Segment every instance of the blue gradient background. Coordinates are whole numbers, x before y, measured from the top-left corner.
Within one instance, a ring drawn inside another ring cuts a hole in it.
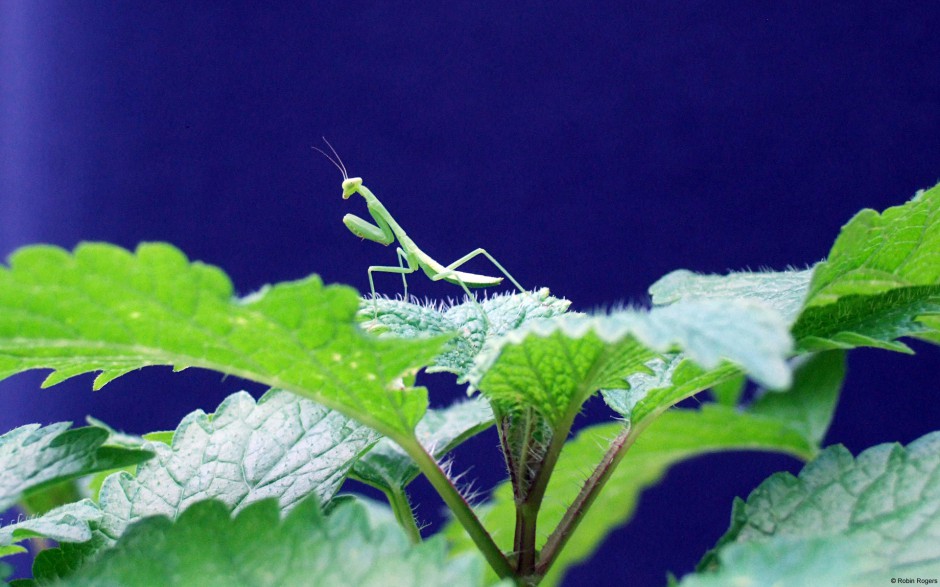
[[[352,237],[339,220],[345,212],[364,213],[361,200],[341,200],[338,172],[309,148],[330,137],[353,174],[361,175],[420,245],[444,263],[483,245],[526,286],[547,286],[582,310],[647,299],[646,287],[671,269],[686,268],[702,272],[802,266],[824,258],[840,226],[860,208],[893,206],[940,179],[940,15],[935,3],[827,2],[540,3],[490,1],[416,4],[279,2],[275,8],[244,3],[125,3],[0,0],[0,251],[4,256],[25,243],[48,242],[71,248],[80,240],[104,240],[131,247],[144,240],[169,240],[193,258],[222,266],[243,295],[267,283],[317,274],[367,290],[366,266],[394,263],[394,251]],[[566,585],[663,585],[666,570],[685,574],[727,527],[731,501],[777,469],[799,470],[799,463],[781,457],[741,454],[702,458],[678,467],[642,498],[634,524],[611,535],[592,564],[572,572]],[[193,408],[211,410],[229,393],[249,385],[211,373],[153,368],[120,379],[94,394],[89,376],[40,392],[41,373],[24,374],[0,383],[0,431],[29,422],[80,421],[89,413],[134,433],[171,428]],[[940,350],[917,343],[918,357],[863,350],[852,353],[846,390],[828,441],[844,442],[854,453],[879,442],[912,440],[940,426],[937,378]],[[458,467],[469,467],[478,488],[491,489],[503,476],[494,434],[486,434],[458,451]],[[442,504],[421,480],[413,486],[421,520],[439,523]],[[445,375],[424,377],[436,405],[463,394]],[[439,298],[459,293],[455,288],[413,277],[413,293]],[[582,424],[610,417],[600,400],[588,404]],[[377,283],[381,292],[398,293],[401,284],[388,275]]]

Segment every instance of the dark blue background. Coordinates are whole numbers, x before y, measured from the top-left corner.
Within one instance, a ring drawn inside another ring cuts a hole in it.
[[[341,200],[338,172],[309,148],[328,136],[353,174],[361,175],[423,248],[445,263],[480,245],[489,249],[526,287],[547,286],[582,310],[646,300],[646,286],[680,266],[701,272],[803,266],[823,258],[839,229],[859,208],[895,206],[940,177],[940,11],[932,3],[830,2],[641,2],[454,2],[404,6],[367,2],[281,2],[275,7],[236,3],[125,3],[0,0],[0,253],[28,243],[49,242],[72,248],[80,240],[104,240],[131,247],[144,240],[169,240],[197,259],[224,267],[242,295],[268,283],[310,274],[367,289],[366,266],[394,263],[394,252],[350,236],[340,221],[343,214],[365,212],[361,200]],[[683,464],[643,498],[635,523],[613,535],[592,564],[570,575],[568,585],[662,585],[667,569],[683,575],[726,528],[730,503],[774,471],[799,465],[781,457],[726,455]],[[19,375],[1,384],[0,430],[29,422],[80,421],[87,412],[135,433],[172,427],[193,408],[210,410],[244,383],[209,373],[151,369],[121,379],[92,394],[90,376],[40,392],[41,374]],[[855,452],[882,441],[909,441],[940,426],[936,379],[940,350],[920,344],[918,357],[863,350],[852,354],[846,392],[828,441],[844,443]],[[486,435],[459,452],[458,461],[485,490],[503,478],[494,435]],[[427,484],[414,485],[421,519],[438,521],[441,505]],[[425,377],[437,405],[461,394],[446,376]],[[413,293],[435,297],[455,296],[460,290],[414,276]],[[388,275],[377,280],[380,291],[397,294],[401,284]],[[600,401],[593,401],[584,422],[608,417]]]

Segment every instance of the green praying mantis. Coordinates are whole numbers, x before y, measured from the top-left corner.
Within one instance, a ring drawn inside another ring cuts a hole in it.
[[[460,286],[471,301],[476,304],[488,324],[488,319],[468,288],[496,286],[502,282],[503,278],[458,271],[457,268],[479,255],[486,256],[520,292],[527,292],[494,257],[483,248],[478,248],[446,266],[434,259],[417,246],[373,193],[363,184],[361,177],[349,177],[345,166],[333,146],[324,138],[336,159],[317,147],[312,147],[325,156],[343,174],[342,197],[347,199],[357,192],[365,199],[370,214],[375,221],[375,225],[352,214],[346,214],[342,221],[355,236],[388,246],[397,240],[399,244],[397,250],[398,266],[371,266],[367,269],[373,304],[374,317],[378,317],[373,273],[401,274],[404,290],[404,300],[408,300],[407,275],[415,272],[420,268],[433,282],[443,280]]]

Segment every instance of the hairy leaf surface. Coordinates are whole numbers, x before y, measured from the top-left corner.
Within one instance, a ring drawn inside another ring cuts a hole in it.
[[[54,368],[44,385],[51,385],[82,373],[101,371],[94,384],[96,389],[122,374],[149,365],[171,365],[178,369],[199,366],[303,394],[391,435],[409,435],[428,404],[425,389],[390,390],[390,382],[420,367],[438,353],[445,339],[380,340],[364,335],[354,321],[360,298],[353,289],[342,286],[324,286],[318,277],[275,285],[242,299],[234,299],[231,282],[220,269],[200,263],[190,263],[180,251],[163,243],[140,244],[135,253],[107,244],[82,244],[72,254],[52,246],[25,247],[11,255],[8,269],[0,269],[0,378],[31,369]]]
[[[108,431],[97,427],[88,427],[69,429],[71,423],[63,422],[41,427],[35,424],[20,427],[0,436],[0,512],[4,511],[29,494],[38,491],[52,484],[104,470],[136,464],[151,458],[154,453],[144,450],[104,446],[109,437]]]
[[[90,524],[99,522],[103,512],[90,500],[85,500],[60,506],[38,517],[29,518],[0,528],[0,556],[22,552],[26,550],[14,544],[33,537],[43,537],[62,542],[84,542],[92,539],[92,528]]]
[[[132,526],[116,545],[98,560],[66,578],[50,584],[65,587],[120,585],[126,587],[161,585],[197,585],[204,587],[247,585],[258,587],[349,585],[368,587],[435,585],[478,587],[482,572],[477,559],[466,557],[448,559],[443,539],[431,539],[414,547],[393,521],[379,523],[372,519],[363,505],[353,502],[339,505],[326,517],[313,499],[301,503],[282,520],[279,507],[272,499],[249,505],[232,520],[228,505],[213,500],[194,504],[174,521],[162,516],[144,519]]]
[[[910,353],[909,348],[895,339],[905,336],[913,336],[940,343],[940,185],[929,190],[920,192],[906,204],[890,208],[881,213],[868,209],[861,211],[843,227],[826,261],[817,265],[810,287],[806,307],[793,328],[800,348],[811,350],[872,346]]]
[[[684,270],[676,270],[661,278],[648,289],[654,305],[668,305],[682,300],[697,299],[752,299],[762,301],[777,310],[790,324],[795,320],[801,309],[806,298],[813,273],[813,269],[776,272],[733,272],[726,275],[703,275]]]
[[[435,459],[440,459],[464,441],[490,427],[494,420],[493,412],[484,399],[479,398],[468,401],[458,402],[445,409],[429,409],[416,428],[416,434],[419,441]],[[354,464],[351,476],[384,491],[402,490],[420,474],[417,465],[397,444],[388,439],[382,439]]]
[[[827,585],[885,585],[894,577],[936,577],[940,570],[940,474],[940,432],[926,435],[906,447],[888,443],[868,449],[855,458],[841,445],[828,448],[796,477],[784,472],[772,476],[751,493],[746,502],[736,499],[731,528],[700,564],[700,574],[685,578],[683,585],[725,585],[735,581],[741,584],[799,585],[801,567],[818,567],[828,560]],[[786,551],[788,562],[779,568],[767,564],[772,556]]]
[[[724,360],[737,364],[756,380],[779,388],[790,383],[790,372],[785,360],[792,343],[786,324],[775,311],[760,303],[743,300],[694,300],[645,311],[621,311],[605,316],[564,316],[533,322],[492,341],[478,357],[469,378],[493,403],[497,411],[511,412],[528,406],[539,410],[553,426],[579,410],[582,403],[597,390],[619,388],[630,374],[648,370],[646,364],[664,352],[683,349],[689,358],[707,369],[716,368]]]
[[[446,344],[443,350],[428,368],[428,372],[450,372],[458,375],[458,381],[463,382],[472,367],[474,360],[489,339],[501,336],[532,320],[547,318],[565,313],[570,304],[568,300],[551,297],[547,288],[526,293],[498,294],[487,298],[476,304],[469,301],[449,306],[422,304],[387,298],[364,299],[360,312],[364,327],[383,336],[393,336],[403,338],[419,338],[457,332]],[[489,323],[482,319],[481,308]]]

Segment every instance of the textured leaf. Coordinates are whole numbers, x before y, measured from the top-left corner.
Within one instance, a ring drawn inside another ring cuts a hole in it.
[[[469,380],[490,399],[497,411],[510,412],[529,406],[539,410],[553,426],[579,410],[582,403],[597,390],[620,387],[629,374],[647,370],[646,364],[661,353],[682,348],[689,358],[707,369],[716,368],[723,359],[739,365],[755,379],[771,386],[784,387],[790,383],[790,372],[785,360],[792,342],[786,325],[777,312],[757,302],[742,300],[695,300],[645,311],[625,310],[606,316],[562,316],[548,320],[531,322],[499,339],[494,339],[477,358]]]
[[[826,585],[886,585],[892,577],[937,577],[940,572],[940,432],[922,437],[905,448],[896,444],[883,444],[867,450],[855,458],[842,446],[829,447],[796,477],[780,472],[761,484],[746,501],[736,500],[731,527],[714,551],[708,554],[700,566],[701,576],[686,577],[682,585],[727,585],[732,577],[741,584],[800,585],[799,567],[829,564],[832,570],[826,578]],[[787,564],[777,570],[767,564],[770,556],[787,551]]]
[[[303,394],[389,434],[409,435],[428,404],[425,389],[390,390],[389,383],[418,368],[440,351],[443,338],[407,341],[380,340],[364,335],[354,321],[360,298],[352,289],[341,286],[324,287],[318,277],[275,285],[243,299],[235,299],[228,278],[216,267],[190,262],[177,249],[165,244],[142,244],[134,254],[109,244],[82,244],[72,254],[51,246],[26,247],[10,256],[10,269],[0,269],[0,378],[29,369],[54,368],[44,385],[51,385],[82,373],[100,371],[95,388],[129,371],[150,365],[171,365],[178,369],[199,366]]]
[[[826,261],[817,265],[810,287],[805,309],[794,327],[794,333],[801,348],[811,350],[872,346],[905,352],[910,350],[894,339],[905,336],[915,336],[940,343],[940,241],[940,185],[925,192],[919,192],[909,203],[887,209],[881,214],[869,209],[860,212],[844,226]]]
[[[117,448],[104,445],[109,436],[108,431],[95,427],[69,429],[70,423],[64,422],[43,427],[33,424],[17,428],[0,437],[0,512],[4,511],[29,494],[59,482],[100,471],[139,463],[152,457],[153,453],[143,450]]]
[[[229,587],[235,585],[258,587],[345,585],[382,586],[446,585],[450,587],[476,587],[480,581],[481,570],[477,559],[464,557],[448,560],[443,540],[434,539],[413,546],[393,521],[378,525],[371,520],[365,507],[357,503],[341,504],[326,518],[313,500],[304,501],[282,520],[276,503],[272,500],[253,504],[231,519],[228,505],[213,501],[197,503],[181,514],[175,522],[163,517],[148,518],[135,524],[112,550],[66,579],[51,584],[59,586],[174,586]]]
[[[163,515],[174,518],[191,504],[209,499],[219,499],[236,513],[255,502],[273,497],[284,511],[288,511],[312,494],[323,503],[334,495],[357,458],[379,438],[371,429],[353,422],[339,413],[285,391],[271,390],[256,402],[248,393],[240,392],[229,396],[210,417],[198,409],[184,418],[173,435],[172,447],[156,441],[142,445],[156,453],[156,458],[140,466],[135,476],[125,471],[112,474],[104,482],[100,490],[97,517],[86,512],[79,522],[91,523],[91,536],[82,537],[86,544],[63,544],[62,548],[44,552],[37,560],[35,571],[49,577],[61,577],[69,574],[113,544],[133,522],[148,516]]]
[[[140,467],[135,477],[123,471],[106,479],[100,491],[99,505],[105,513],[101,527],[103,532],[113,538],[120,536],[127,525],[143,517],[162,514],[172,517],[193,502],[219,498],[235,512],[260,499],[275,497],[282,508],[288,510],[312,493],[325,502],[337,491],[357,458],[378,439],[371,429],[355,423],[339,413],[285,391],[271,390],[256,403],[248,393],[240,392],[229,396],[211,417],[199,410],[185,416],[174,434],[172,447],[157,442],[148,444],[156,453],[156,458]]]
[[[698,299],[752,299],[762,301],[777,310],[790,324],[795,320],[806,298],[813,269],[776,272],[733,272],[726,275],[703,275],[684,270],[673,271],[660,279],[649,288],[654,305],[668,305],[681,300]]]
[[[808,459],[816,449],[798,433],[777,420],[743,413],[723,406],[706,405],[699,411],[674,409],[662,414],[637,440],[613,474],[548,574],[543,585],[558,585],[567,568],[589,557],[607,534],[629,520],[641,491],[657,482],[670,466],[698,455],[718,451],[747,449],[776,451]],[[566,444],[548,488],[538,522],[539,548],[562,518],[567,507],[573,501],[591,470],[600,461],[610,442],[623,428],[622,424],[611,423],[587,427]],[[482,509],[484,522],[502,548],[512,548],[516,515],[512,489],[508,482],[495,489],[492,502]],[[460,528],[452,523],[447,535],[463,549],[473,547]]]
[[[83,542],[92,539],[92,530],[89,523],[97,522],[102,518],[102,511],[90,500],[86,500],[64,505],[50,511],[41,516],[28,519],[0,528],[0,547],[7,547],[23,540],[38,536],[44,537],[63,542]]]
[[[857,539],[827,537],[798,540],[784,538],[767,543],[732,544],[722,551],[719,557],[723,566],[719,572],[686,576],[681,583],[681,587],[725,587],[731,585],[771,585],[775,587],[804,587],[814,585],[824,585],[828,587],[877,587],[890,583],[888,574],[874,580],[865,580],[864,575],[869,572],[876,571],[875,562],[865,556],[867,546]],[[899,573],[906,577],[908,573]]]
[[[406,338],[417,338],[456,333],[445,345],[442,353],[437,356],[426,371],[433,372],[447,371],[457,374],[460,382],[464,381],[473,364],[474,359],[483,347],[486,341],[515,329],[532,320],[564,314],[570,305],[570,301],[550,296],[547,287],[524,294],[498,294],[480,301],[479,306],[469,301],[450,306],[430,304],[424,305],[386,298],[367,299],[363,301],[360,315],[364,320],[363,326],[368,330],[387,336]],[[489,325],[481,318],[480,307],[486,315]]]
[[[482,398],[456,403],[445,409],[435,410],[430,408],[416,427],[416,435],[421,443],[435,459],[440,459],[464,441],[493,425],[494,417],[488,403]],[[357,461],[350,476],[385,491],[391,491],[403,489],[419,475],[418,467],[408,455],[395,443],[388,439],[383,439]]]

